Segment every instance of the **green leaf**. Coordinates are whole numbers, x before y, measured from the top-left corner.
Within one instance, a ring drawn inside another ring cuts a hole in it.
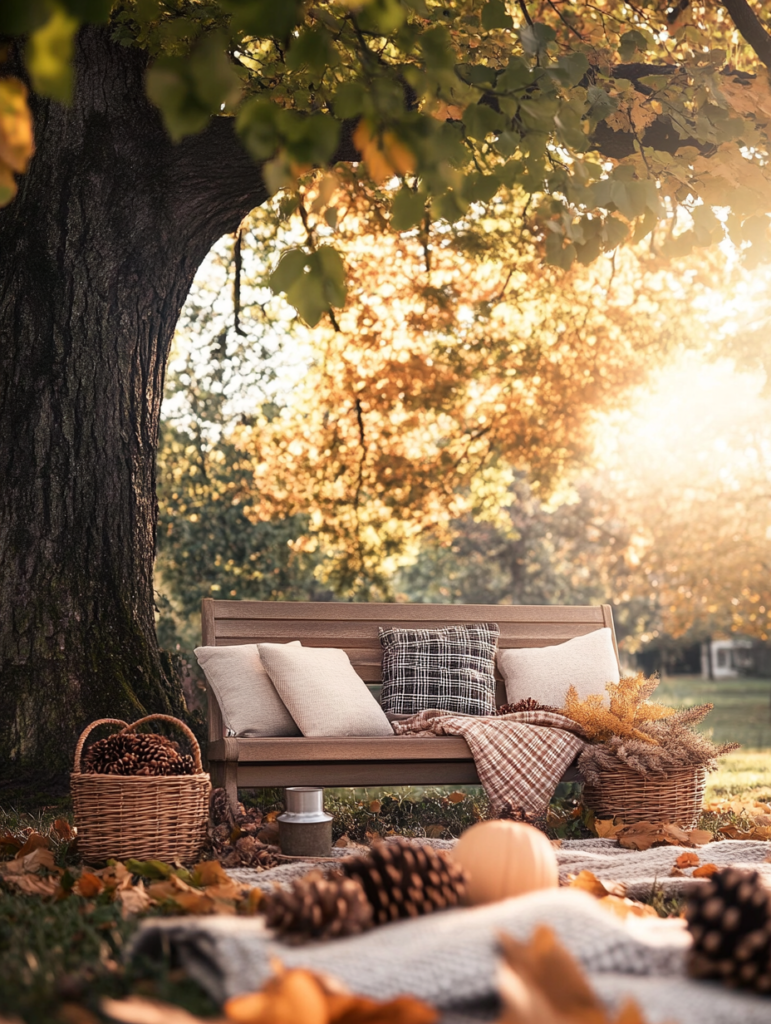
[[[568,270],[576,258],[576,247],[572,243],[564,244],[565,241],[562,235],[550,232],[546,237],[545,254],[546,263]]]
[[[228,39],[218,32],[209,32],[197,43],[188,60],[190,75],[197,99],[213,114],[217,114],[222,108],[232,108],[239,100],[242,88],[241,81],[227,54]]]
[[[496,90],[509,92],[514,91],[520,91],[533,83],[533,74],[529,65],[520,57],[515,56],[510,59],[505,70],[496,79]]]
[[[476,171],[470,173],[465,180],[463,188],[463,195],[470,202],[488,202],[497,192],[500,184],[499,179],[492,175],[484,175]]]
[[[360,27],[366,31],[371,31],[380,34],[387,35],[397,30],[404,22],[406,18],[406,10],[398,0],[371,0],[360,12],[358,18]]]
[[[337,224],[338,218],[338,213],[337,209],[333,208],[328,208],[324,213],[324,220],[331,228],[335,228]]]
[[[170,865],[160,861],[151,859],[145,861],[141,861],[134,859],[128,859],[125,863],[126,868],[132,873],[148,879],[160,880],[169,878],[174,872],[174,868]]]
[[[319,247],[316,253],[312,255],[310,263],[312,273],[315,266],[319,266],[324,282],[324,289],[330,306],[340,308],[345,304],[347,293],[345,281],[345,268],[342,258],[337,250],[327,244]]]
[[[302,67],[306,67],[313,73],[320,75],[328,68],[333,66],[336,62],[331,39],[328,32],[322,28],[314,28],[303,31],[292,43],[286,57],[286,66],[291,70],[297,70]]]
[[[516,151],[520,142],[520,138],[519,134],[513,131],[504,131],[498,137],[495,143],[495,147],[500,154],[506,158],[512,156]]]
[[[467,106],[463,113],[463,121],[466,126],[467,134],[472,138],[482,141],[491,133],[503,128],[505,124],[505,120],[502,115],[486,105],[472,103]]]
[[[222,8],[233,13],[231,25],[234,32],[242,33],[260,38],[275,38],[283,41],[290,37],[292,30],[301,19],[301,4],[296,0],[229,0],[221,0]]]
[[[628,234],[628,228],[623,222],[612,216],[605,219],[603,232],[605,248],[608,251],[616,248],[624,242]]]
[[[632,30],[625,33],[621,36],[619,50],[620,59],[624,62],[629,62],[638,50],[644,53],[648,47],[648,41],[645,35],[641,32],[637,30]]]
[[[335,114],[342,119],[352,118],[370,112],[371,103],[367,91],[362,84],[355,82],[344,82],[338,88],[333,101]]]
[[[609,95],[601,86],[590,86],[587,92],[587,99],[589,103],[589,109],[588,114],[591,125],[593,129],[599,122],[618,109],[618,99]]]
[[[236,121],[236,131],[247,150],[254,159],[259,162],[269,159],[275,152],[279,144],[279,136],[276,125],[278,109],[273,103],[261,98],[254,98],[245,103],[239,112]]]
[[[302,164],[321,165],[327,163],[335,152],[339,141],[340,125],[331,116],[319,113],[306,116],[287,110],[281,110],[277,113],[276,122],[288,154],[297,163]]]
[[[391,227],[397,231],[406,231],[418,225],[424,217],[426,196],[423,192],[414,191],[406,187],[402,187],[395,195],[392,206]]]
[[[160,110],[167,130],[174,141],[203,130],[208,123],[211,116],[219,114],[222,108],[232,107],[240,97],[241,83],[225,52],[227,39],[215,32],[204,35],[187,58],[162,56],[148,69],[146,76],[146,91],[149,98]]]
[[[276,268],[270,276],[269,281],[271,289],[276,293],[287,292],[297,279],[303,277],[308,260],[308,255],[300,249],[290,249],[283,253]]]
[[[489,0],[482,9],[481,20],[483,28],[487,30],[502,29],[513,29],[512,17],[507,12],[505,3],[501,0]]]
[[[520,27],[519,33],[522,46],[525,52],[534,56],[545,52],[549,44],[556,39],[556,33],[554,29],[542,23],[536,23],[532,25],[525,24]]]
[[[582,53],[574,53],[558,57],[556,66],[552,66],[549,70],[553,75],[558,69],[560,73],[558,76],[560,83],[566,86],[571,87],[578,84],[585,76],[590,66],[587,57]]]
[[[47,22],[33,32],[29,38],[27,53],[27,65],[34,90],[41,95],[66,103],[71,102],[73,85],[73,71],[71,63],[75,34],[79,26],[77,20],[60,8],[55,8]]]
[[[437,26],[423,33],[420,38],[420,47],[422,51],[427,71],[433,71],[450,70],[455,68],[456,58],[449,34],[445,26]]]

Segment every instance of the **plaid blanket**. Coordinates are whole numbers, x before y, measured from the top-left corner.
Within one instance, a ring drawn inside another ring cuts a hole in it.
[[[397,735],[460,735],[465,739],[472,753],[480,780],[494,809],[498,811],[508,804],[534,816],[544,812],[562,775],[584,746],[580,726],[560,714],[543,711],[520,712],[494,717],[480,717],[437,710],[425,710],[405,719],[391,722]]]

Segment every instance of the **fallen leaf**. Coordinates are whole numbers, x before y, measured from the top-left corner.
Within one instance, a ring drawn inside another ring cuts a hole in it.
[[[700,866],[695,869],[692,874],[692,878],[710,878],[720,869],[713,863],[708,863]]]
[[[226,1001],[223,1008],[227,1019],[238,1024],[324,1024],[329,1024],[329,1015],[327,1007],[327,997],[318,979],[309,970],[293,969],[284,972],[268,981],[261,991],[232,997]]]
[[[750,825],[749,829],[743,829],[736,825],[733,824],[720,827],[717,831],[731,839],[740,840],[747,840],[766,841],[771,840],[771,827]]]
[[[614,819],[595,819],[594,825],[598,838],[614,838],[627,826],[622,822],[616,824]]]
[[[275,822],[281,812],[277,810],[274,810],[267,813],[264,817],[264,822],[271,823]]]
[[[381,800],[372,800],[369,804],[369,812],[375,814],[380,813],[382,806]]]
[[[261,842],[267,845],[277,845],[279,840],[279,832],[278,825],[274,822],[258,832],[256,838]]]
[[[687,877],[684,871],[675,866],[669,871],[669,877]]]
[[[9,832],[6,832],[0,835],[0,853],[7,855],[12,853],[15,854],[22,846],[24,842]]]
[[[82,896],[89,898],[93,898],[105,889],[104,882],[98,877],[92,873],[84,871],[80,876],[73,887],[73,891]]]
[[[694,867],[700,863],[698,854],[691,852],[684,852],[677,857],[675,863],[678,868]]]
[[[351,841],[347,835],[342,835],[333,845],[338,848],[344,848],[350,845]]]
[[[144,886],[140,885],[125,889],[119,889],[116,891],[115,898],[121,906],[122,916],[125,919],[134,914],[142,913],[149,909],[153,902],[149,894]]]
[[[451,803],[456,804],[463,802],[466,798],[466,793],[459,791],[455,791],[449,794],[448,794],[447,798]]]
[[[440,1018],[437,1010],[412,996],[399,996],[388,1002],[381,1003],[376,1000],[361,996],[340,994],[327,994],[327,1002],[330,1024],[435,1024]]]
[[[200,862],[194,866],[193,873],[194,881],[196,885],[206,886],[227,884],[225,885],[233,885],[232,881],[218,860],[213,860]]]
[[[48,838],[35,831],[33,831],[28,837],[26,842],[21,846],[16,854],[16,858],[22,858],[40,848],[49,848],[50,844]]]
[[[695,829],[688,833],[689,843],[694,846],[699,846],[706,845],[714,840],[714,836],[710,831]]]
[[[563,841],[562,839],[554,839],[550,840],[550,842],[553,847],[558,849],[562,847]]]
[[[100,1009],[104,1015],[123,1024],[224,1024],[224,1018],[200,1018],[177,1006],[160,1001],[135,995],[118,1000],[103,996],[100,1002]]]
[[[62,818],[57,818],[53,823],[52,829],[62,841],[70,842],[75,838],[76,834],[66,819]]]
[[[10,884],[24,894],[45,897],[55,896],[59,889],[59,879],[54,877],[40,877],[34,874],[13,874],[5,876],[5,881]]]
[[[569,887],[577,888],[599,898],[611,895],[623,898],[626,894],[626,888],[623,883],[599,880],[591,871],[585,869],[570,880]]]
[[[437,839],[442,837],[447,827],[441,823],[429,824],[425,829],[425,833],[428,838],[433,838]]]
[[[625,918],[630,916],[641,917],[658,917],[657,911],[651,906],[626,897],[621,898],[611,894],[598,900],[598,905],[607,910],[611,911],[621,918]]]
[[[628,1000],[612,1017],[590,986],[579,964],[558,941],[550,928],[539,925],[528,943],[522,943],[506,935],[500,937],[505,960],[499,970],[498,985],[503,1011],[497,1024],[645,1024],[642,1013],[634,1002]]]

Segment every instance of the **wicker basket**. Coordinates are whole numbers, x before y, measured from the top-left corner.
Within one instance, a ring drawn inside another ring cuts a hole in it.
[[[191,730],[182,722],[170,716],[157,714],[145,717],[130,725],[120,720],[104,719],[91,723],[80,736],[75,753],[71,785],[79,852],[87,862],[134,858],[189,863],[197,858],[205,838],[211,789],[210,776],[203,772],[199,746]],[[128,731],[153,720],[169,721],[184,732],[191,745],[196,774],[177,776],[123,776],[81,772],[81,757],[85,741],[92,730],[101,724],[116,724]]]
[[[676,824],[686,829],[695,828],[702,808],[707,772],[704,766],[692,766],[670,770],[667,775],[644,776],[621,764],[618,769],[602,771],[602,785],[585,784],[583,794],[584,803],[601,819],[618,819],[628,824],[644,821]]]

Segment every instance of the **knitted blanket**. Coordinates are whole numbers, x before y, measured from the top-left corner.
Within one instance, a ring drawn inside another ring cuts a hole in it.
[[[173,958],[217,1000],[258,987],[270,976],[269,959],[275,956],[286,964],[333,974],[356,992],[385,1000],[408,991],[442,1009],[444,1024],[496,1019],[490,1004],[496,990],[497,936],[502,932],[527,941],[537,924],[547,924],[583,967],[601,998],[614,1009],[630,995],[638,1000],[649,1024],[769,1024],[771,1001],[757,995],[732,993],[715,983],[691,981],[684,974],[684,955],[690,939],[679,919],[617,918],[586,893],[567,889],[540,892],[481,907],[456,909],[383,926],[361,936],[292,947],[276,940],[257,918],[209,917],[144,920],[133,941],[129,955],[155,958],[170,948]]]
[[[396,735],[420,734],[459,735],[465,739],[472,753],[480,780],[494,809],[499,810],[507,803],[536,816],[544,812],[562,775],[585,745],[576,733],[581,733],[580,726],[560,714],[542,711],[522,712],[488,718],[436,710],[424,710],[404,720],[391,721]]]

